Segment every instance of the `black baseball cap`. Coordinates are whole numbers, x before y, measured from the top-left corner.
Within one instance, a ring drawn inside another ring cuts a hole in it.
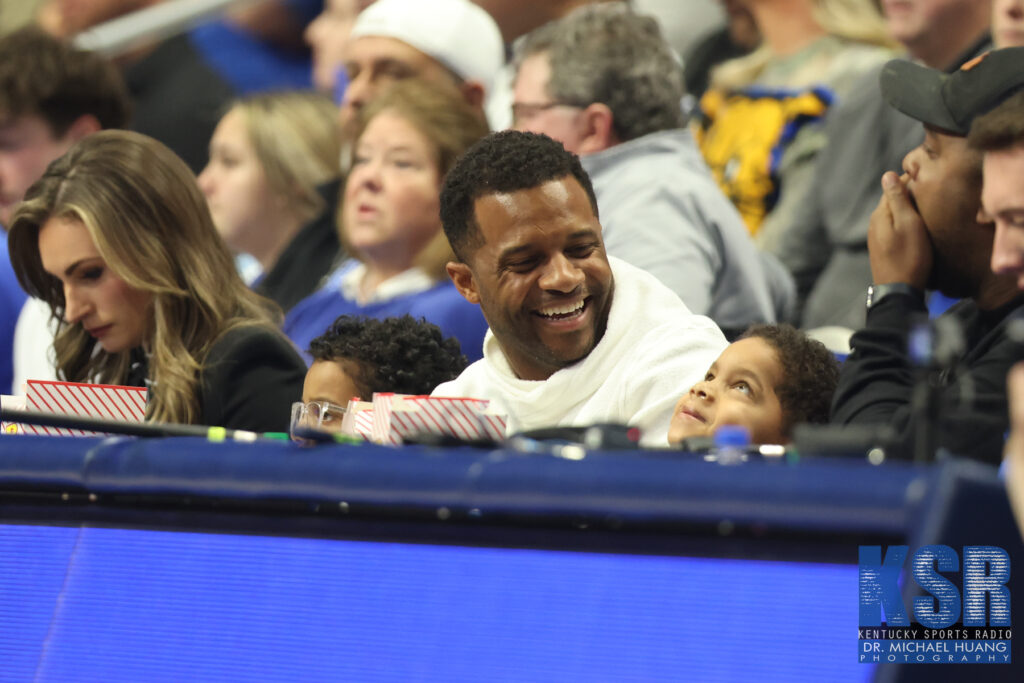
[[[918,121],[961,136],[967,136],[973,119],[988,112],[1019,91],[1024,90],[1024,47],[1013,47],[987,52],[967,62],[950,74],[901,59],[889,61],[883,68],[880,79],[883,97],[891,106]]]

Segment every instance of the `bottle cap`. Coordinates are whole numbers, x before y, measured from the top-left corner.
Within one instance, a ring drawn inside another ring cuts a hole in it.
[[[746,427],[735,425],[723,425],[714,432],[714,444],[716,448],[731,447],[742,447],[750,444],[750,434]]]

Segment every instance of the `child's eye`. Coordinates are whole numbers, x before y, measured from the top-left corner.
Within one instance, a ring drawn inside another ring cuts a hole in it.
[[[752,395],[752,390],[748,383],[744,381],[741,381],[734,384],[732,387],[748,395]]]
[[[709,382],[713,380],[715,378],[714,377],[713,373],[709,372],[705,375],[704,380],[705,382]]]

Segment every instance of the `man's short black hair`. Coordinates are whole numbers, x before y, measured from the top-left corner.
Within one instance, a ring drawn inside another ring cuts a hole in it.
[[[415,395],[428,394],[438,385],[457,377],[467,365],[467,359],[461,352],[459,342],[454,338],[444,338],[439,328],[423,319],[415,319],[409,315],[383,319],[358,316],[342,315],[334,321],[325,333],[313,339],[310,344],[309,353],[315,361],[347,361],[345,369],[355,384],[361,398],[368,401],[374,392],[390,392]]]
[[[794,425],[801,423],[828,423],[831,403],[839,378],[839,365],[835,356],[820,342],[810,338],[789,324],[769,325],[752,325],[743,334],[741,339],[758,338],[765,340],[776,352],[781,362],[783,373],[782,383],[774,388],[783,410],[783,432],[789,436]]]
[[[102,128],[124,128],[128,123],[131,110],[130,96],[120,72],[114,64],[98,53],[78,49],[34,26],[27,26],[0,38],[0,117],[40,116],[48,125],[54,136],[61,137],[80,116],[93,115]]]
[[[459,259],[465,262],[468,254],[483,243],[475,217],[474,206],[477,199],[490,194],[515,192],[539,186],[546,182],[572,176],[580,183],[588,197],[595,216],[598,215],[597,200],[590,180],[576,155],[568,151],[558,142],[545,135],[515,131],[501,131],[487,136],[470,147],[447,175],[440,196],[440,212],[444,230],[454,252]]]

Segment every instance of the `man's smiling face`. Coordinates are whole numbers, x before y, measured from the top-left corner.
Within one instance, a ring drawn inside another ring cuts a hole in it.
[[[522,379],[543,380],[558,370],[584,359],[603,337],[613,296],[613,278],[604,248],[600,224],[584,189],[574,177],[568,176],[525,190],[485,195],[474,202],[474,214],[482,242],[463,264],[456,264],[455,283],[466,298],[479,305],[514,372]]]

